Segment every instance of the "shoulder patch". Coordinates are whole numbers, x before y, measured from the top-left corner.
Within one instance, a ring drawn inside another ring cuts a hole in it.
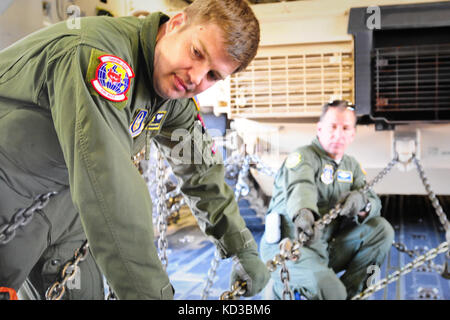
[[[367,175],[367,172],[366,171],[361,164],[360,162],[359,164],[360,168],[363,174],[366,175]]]
[[[127,92],[130,87],[130,80],[134,77],[134,73],[130,66],[125,61],[118,57],[111,55],[103,55],[98,58],[100,61],[95,72],[95,78],[91,82],[95,90],[103,97],[114,102],[121,102],[128,99],[126,95]]]
[[[197,111],[200,111],[200,105],[197,97],[195,96],[193,97],[192,98],[192,99],[196,107]]]
[[[290,169],[295,167],[301,162],[302,158],[300,153],[296,152],[292,153],[287,157],[285,164],[286,168]]]

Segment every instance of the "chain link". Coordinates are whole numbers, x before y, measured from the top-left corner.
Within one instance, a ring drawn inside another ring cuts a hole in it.
[[[211,262],[211,266],[209,270],[208,271],[208,277],[206,283],[206,284],[203,290],[201,299],[203,300],[207,300],[208,296],[209,296],[210,290],[214,282],[214,279],[216,275],[217,268],[219,264],[221,259],[219,251],[216,248],[214,255],[214,257]]]
[[[286,262],[284,259],[281,264],[280,277],[282,282],[284,286],[282,294],[283,300],[293,300],[294,296],[289,284],[290,279],[290,275],[288,270],[286,266]]]
[[[157,179],[158,183],[157,192],[158,206],[157,204],[158,216],[158,223],[157,228],[159,233],[158,246],[159,252],[158,254],[164,269],[166,271],[168,263],[167,253],[168,243],[166,234],[167,230],[167,214],[166,197],[165,176],[165,172],[164,159],[161,151],[158,151],[158,156]]]
[[[441,205],[440,204],[438,199],[436,195],[431,188],[430,184],[429,183],[423,167],[421,163],[418,158],[414,155],[413,156],[413,160],[416,166],[423,184],[427,192],[428,197],[430,200],[441,223],[446,231],[448,231],[449,227],[449,223]]]
[[[51,197],[57,194],[57,192],[53,191],[48,193],[37,196],[32,204],[27,208],[21,209],[14,214],[9,223],[0,226],[0,244],[3,245],[9,242],[14,238],[16,234],[16,230],[20,227],[26,226],[32,219],[34,215],[37,210],[42,210],[49,202]]]
[[[226,291],[220,295],[220,300],[235,300],[239,298],[241,296],[245,294],[246,290],[246,283],[244,280],[243,282],[238,280],[232,286],[231,291]]]
[[[412,270],[433,259],[439,254],[444,253],[448,251],[449,247],[447,242],[442,242],[439,246],[428,251],[424,254],[418,257],[400,269],[392,273],[387,277],[368,287],[362,292],[352,297],[352,300],[360,300],[365,299],[370,296],[377,291],[381,290],[389,284],[398,280],[402,276],[412,271]]]
[[[89,245],[87,240],[85,240],[80,248],[76,249],[73,258],[65,264],[60,275],[60,279],[55,282],[47,291],[45,295],[47,300],[60,300],[63,296],[65,294],[67,281],[73,280],[79,270],[78,264],[86,259],[89,251]]]
[[[428,250],[428,247],[424,246],[423,250],[418,249],[412,250],[408,249],[405,244],[401,243],[397,243],[395,242],[391,245],[395,248],[400,252],[406,253],[409,257],[413,259],[416,257],[420,256],[421,252]],[[436,264],[432,261],[427,261],[427,268],[429,269],[425,269],[422,271],[427,271],[432,270],[438,273],[442,273],[444,269],[444,267],[445,266]]]

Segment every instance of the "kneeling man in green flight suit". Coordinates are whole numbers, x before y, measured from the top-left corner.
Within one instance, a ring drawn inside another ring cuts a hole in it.
[[[290,289],[308,299],[350,299],[365,288],[368,277],[373,274],[373,266],[381,266],[392,244],[394,232],[389,222],[380,216],[381,201],[372,190],[365,194],[360,191],[365,184],[365,172],[355,158],[344,153],[355,137],[357,120],[354,108],[347,101],[338,100],[324,105],[322,114],[317,126],[317,136],[310,145],[299,147],[287,157],[276,176],[273,189],[273,194],[267,215],[279,215],[280,219],[267,219],[265,233],[261,239],[260,252],[264,261],[271,260],[279,251],[279,241],[287,237],[295,240],[302,231],[310,238],[302,249],[299,261],[288,261],[286,265],[290,275]],[[330,211],[337,203],[341,203],[340,216],[321,230],[315,230],[314,222]],[[280,279],[279,272],[272,272],[274,299],[281,299],[284,286]],[[278,225],[269,224],[267,221],[279,221]],[[335,274],[345,270],[340,278]]]

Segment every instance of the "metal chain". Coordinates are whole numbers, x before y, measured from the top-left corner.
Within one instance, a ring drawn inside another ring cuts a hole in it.
[[[413,158],[412,158],[416,166],[419,173],[420,177],[427,192],[428,197],[430,200],[441,223],[446,231],[448,231],[449,227],[449,223],[445,214],[442,207],[439,202],[436,195],[431,188],[430,184],[429,184],[427,176],[425,174],[424,169],[421,163],[417,157],[413,154]]]
[[[158,183],[157,192],[156,190],[158,202],[157,208],[158,214],[158,224],[157,228],[159,233],[158,246],[159,252],[158,254],[165,271],[167,268],[168,263],[167,252],[168,242],[166,237],[167,227],[167,217],[166,194],[165,179],[164,181],[165,173],[164,159],[161,152],[162,151],[158,151],[158,160],[157,175],[156,173]]]
[[[394,166],[396,164],[399,162],[398,154],[394,154],[396,155],[394,157],[382,171],[378,173],[376,177],[375,177],[368,183],[363,187],[363,192],[366,193],[368,192],[370,188],[371,188],[387,175],[391,170]]]
[[[169,212],[169,216],[172,216],[173,213],[180,211],[181,207],[182,207],[186,204],[186,200],[183,198],[181,198],[178,202],[174,203],[170,208]]]
[[[214,257],[211,262],[211,265],[209,270],[208,271],[208,278],[206,282],[206,284],[203,290],[201,299],[203,300],[207,300],[208,296],[209,296],[210,290],[214,282],[214,279],[216,275],[217,268],[220,262],[221,258],[218,250],[215,250]]]
[[[364,299],[368,297],[377,291],[381,290],[389,284],[398,280],[402,276],[412,271],[412,270],[433,259],[439,254],[447,252],[449,248],[448,242],[442,242],[439,246],[428,251],[424,254],[418,257],[400,269],[392,273],[387,277],[368,287],[362,292],[352,297],[352,300],[360,300]]]
[[[245,180],[247,177],[249,172],[250,166],[250,157],[246,156],[243,161],[243,163],[238,175],[237,182],[235,186],[235,200],[238,201],[241,196],[246,196],[249,192],[249,187]]]
[[[427,248],[429,247],[424,247],[423,250],[415,249],[416,250],[411,250],[407,248],[405,244],[401,243],[397,243],[395,242],[391,245],[395,248],[400,252],[406,253],[409,257],[413,259],[416,257],[420,256],[421,250],[422,252],[429,249]],[[427,261],[427,266],[429,269],[434,271],[438,273],[442,273],[445,266],[436,264],[432,261]]]
[[[401,243],[393,242],[392,246],[398,250],[400,252],[406,253],[411,258],[413,258],[418,255],[416,253],[414,250],[408,250],[408,249],[405,244]]]
[[[60,300],[63,296],[65,294],[67,281],[71,281],[76,275],[79,270],[78,264],[86,259],[89,251],[89,245],[87,240],[85,240],[80,248],[76,249],[73,258],[65,264],[63,268],[60,276],[60,280],[57,280],[47,291],[45,295],[47,300]]]
[[[286,262],[284,259],[281,264],[280,277],[284,287],[282,294],[283,300],[293,300],[294,296],[289,284],[290,279],[290,275],[288,270],[286,266]]]
[[[44,208],[48,203],[51,197],[57,194],[57,192],[53,191],[48,193],[37,196],[32,204],[27,208],[21,209],[14,214],[9,223],[0,226],[0,245],[3,245],[9,242],[14,238],[16,234],[16,230],[20,227],[26,226],[32,219],[36,211]]]
[[[232,287],[231,291],[226,291],[220,295],[220,300],[236,300],[246,292],[246,282],[236,281],[232,286]]]

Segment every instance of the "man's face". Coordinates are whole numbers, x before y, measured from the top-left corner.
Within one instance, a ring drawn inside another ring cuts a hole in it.
[[[155,50],[153,84],[156,92],[162,97],[172,99],[189,98],[202,92],[210,87],[218,81],[224,79],[236,70],[239,64],[228,56],[223,41],[222,32],[219,27],[214,24],[194,24],[183,28],[186,24],[186,16],[181,12],[168,21],[162,36],[158,39]]]
[[[341,159],[345,151],[353,140],[356,132],[355,123],[355,117],[354,112],[347,109],[343,111],[338,108],[330,107],[322,120],[318,123],[317,130],[317,135],[322,146],[327,153],[334,159]]]

